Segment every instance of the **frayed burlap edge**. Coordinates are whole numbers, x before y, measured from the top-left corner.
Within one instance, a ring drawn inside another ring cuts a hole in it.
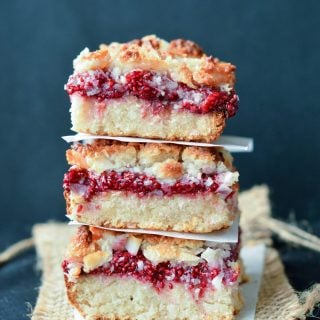
[[[289,283],[284,271],[282,263],[276,250],[270,247],[271,243],[271,231],[260,221],[267,221],[270,216],[270,205],[268,197],[268,188],[265,186],[258,186],[240,194],[239,201],[242,212],[241,222],[243,241],[244,245],[252,245],[260,243],[265,243],[268,247],[266,253],[264,270],[256,313],[256,320],[266,320],[305,319],[305,314],[314,307],[315,304],[320,301],[320,285],[314,286],[312,290],[301,293],[296,293]],[[36,224],[33,229],[33,233],[42,273],[42,284],[39,291],[39,296],[32,315],[32,320],[68,320],[73,319],[73,313],[67,301],[63,280],[63,275],[61,269],[61,263],[66,246],[70,238],[74,231],[74,227],[56,223]]]

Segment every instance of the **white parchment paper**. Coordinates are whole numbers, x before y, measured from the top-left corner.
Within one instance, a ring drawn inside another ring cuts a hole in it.
[[[107,136],[91,135],[83,133],[76,133],[78,134],[61,137],[68,143],[75,142],[85,140],[93,140],[98,139],[115,140],[125,142],[150,143],[167,143],[174,144],[191,146],[210,147],[215,147],[219,146],[224,148],[231,152],[252,152],[254,147],[253,139],[252,138],[232,136],[222,136],[214,142],[210,143],[191,142],[181,141],[173,141],[163,140],[149,139],[129,137],[115,137]]]
[[[186,233],[167,231],[152,230],[140,229],[122,229],[112,228],[98,227],[107,230],[124,232],[133,233],[152,234],[170,237],[195,240],[209,241],[219,243],[236,243],[238,240],[238,235],[239,217],[237,217],[231,227],[226,229],[209,233]],[[80,223],[76,221],[70,221],[69,224],[74,225],[88,225],[86,224]]]
[[[264,266],[264,262],[266,249],[264,244],[259,245],[243,247],[241,250],[241,256],[243,260],[246,274],[250,277],[249,282],[242,285],[242,291],[244,299],[244,306],[237,318],[237,320],[254,320],[258,298]]]

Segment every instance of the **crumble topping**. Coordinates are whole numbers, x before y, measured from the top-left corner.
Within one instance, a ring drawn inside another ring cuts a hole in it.
[[[212,56],[207,56],[197,44],[188,40],[178,39],[168,42],[153,35],[125,43],[118,43],[114,42],[109,45],[101,45],[99,50],[91,52],[86,47],[73,62],[74,66],[75,72],[82,72],[90,70],[112,70],[116,68],[117,72],[126,73],[136,69],[155,71],[161,73],[168,73],[173,80],[177,82],[181,82],[192,88],[202,86],[219,87],[217,86],[228,84],[233,88],[235,81],[235,66],[229,63],[220,61]]]

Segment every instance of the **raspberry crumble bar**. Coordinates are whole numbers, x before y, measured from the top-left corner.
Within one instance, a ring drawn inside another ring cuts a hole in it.
[[[74,72],[70,77],[65,87],[71,99],[71,118],[74,131],[99,135],[141,137],[168,140],[197,141],[209,142],[219,138],[225,126],[226,120],[236,114],[238,106],[238,97],[234,90],[235,76],[235,66],[206,55],[199,46],[191,41],[179,39],[167,42],[154,36],[147,36],[143,38],[126,43],[112,43],[108,45],[101,45],[99,50],[90,52],[86,47],[74,61]]]
[[[77,143],[67,151],[67,159],[71,167],[64,177],[64,193],[67,203],[67,212],[70,219],[87,224],[112,228],[133,228],[203,233],[230,227],[238,213],[237,197],[238,193],[238,173],[232,164],[232,157],[224,148],[205,148],[181,146],[170,144],[160,144],[126,143],[104,140],[95,140],[91,143],[83,144]]]
[[[186,240],[150,235],[130,235],[123,233],[116,233],[92,227],[81,226],[78,230],[76,235],[69,245],[65,259],[62,264],[69,302],[84,319],[116,319],[120,320],[135,319],[204,320],[232,320],[242,307],[242,300],[239,288],[242,272],[239,257],[239,244],[217,244],[194,240]]]

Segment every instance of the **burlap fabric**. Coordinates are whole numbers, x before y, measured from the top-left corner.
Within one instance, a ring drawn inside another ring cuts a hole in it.
[[[248,191],[241,193],[239,200],[242,212],[241,223],[243,231],[243,241],[244,245],[250,245],[264,242],[268,247],[265,259],[265,263],[262,284],[260,291],[256,314],[256,319],[263,320],[305,319],[305,314],[312,309],[315,304],[320,301],[320,290],[318,285],[311,290],[301,293],[296,293],[289,283],[277,251],[271,247],[271,233],[261,221],[266,221],[270,216],[270,205],[268,197],[268,188],[265,186],[257,186]],[[39,291],[39,296],[32,315],[32,320],[68,320],[73,319],[73,313],[67,302],[64,286],[62,270],[60,266],[67,243],[74,231],[74,227],[56,223],[49,223],[35,225],[33,231],[34,239],[39,259],[39,265],[42,270],[42,284]]]

